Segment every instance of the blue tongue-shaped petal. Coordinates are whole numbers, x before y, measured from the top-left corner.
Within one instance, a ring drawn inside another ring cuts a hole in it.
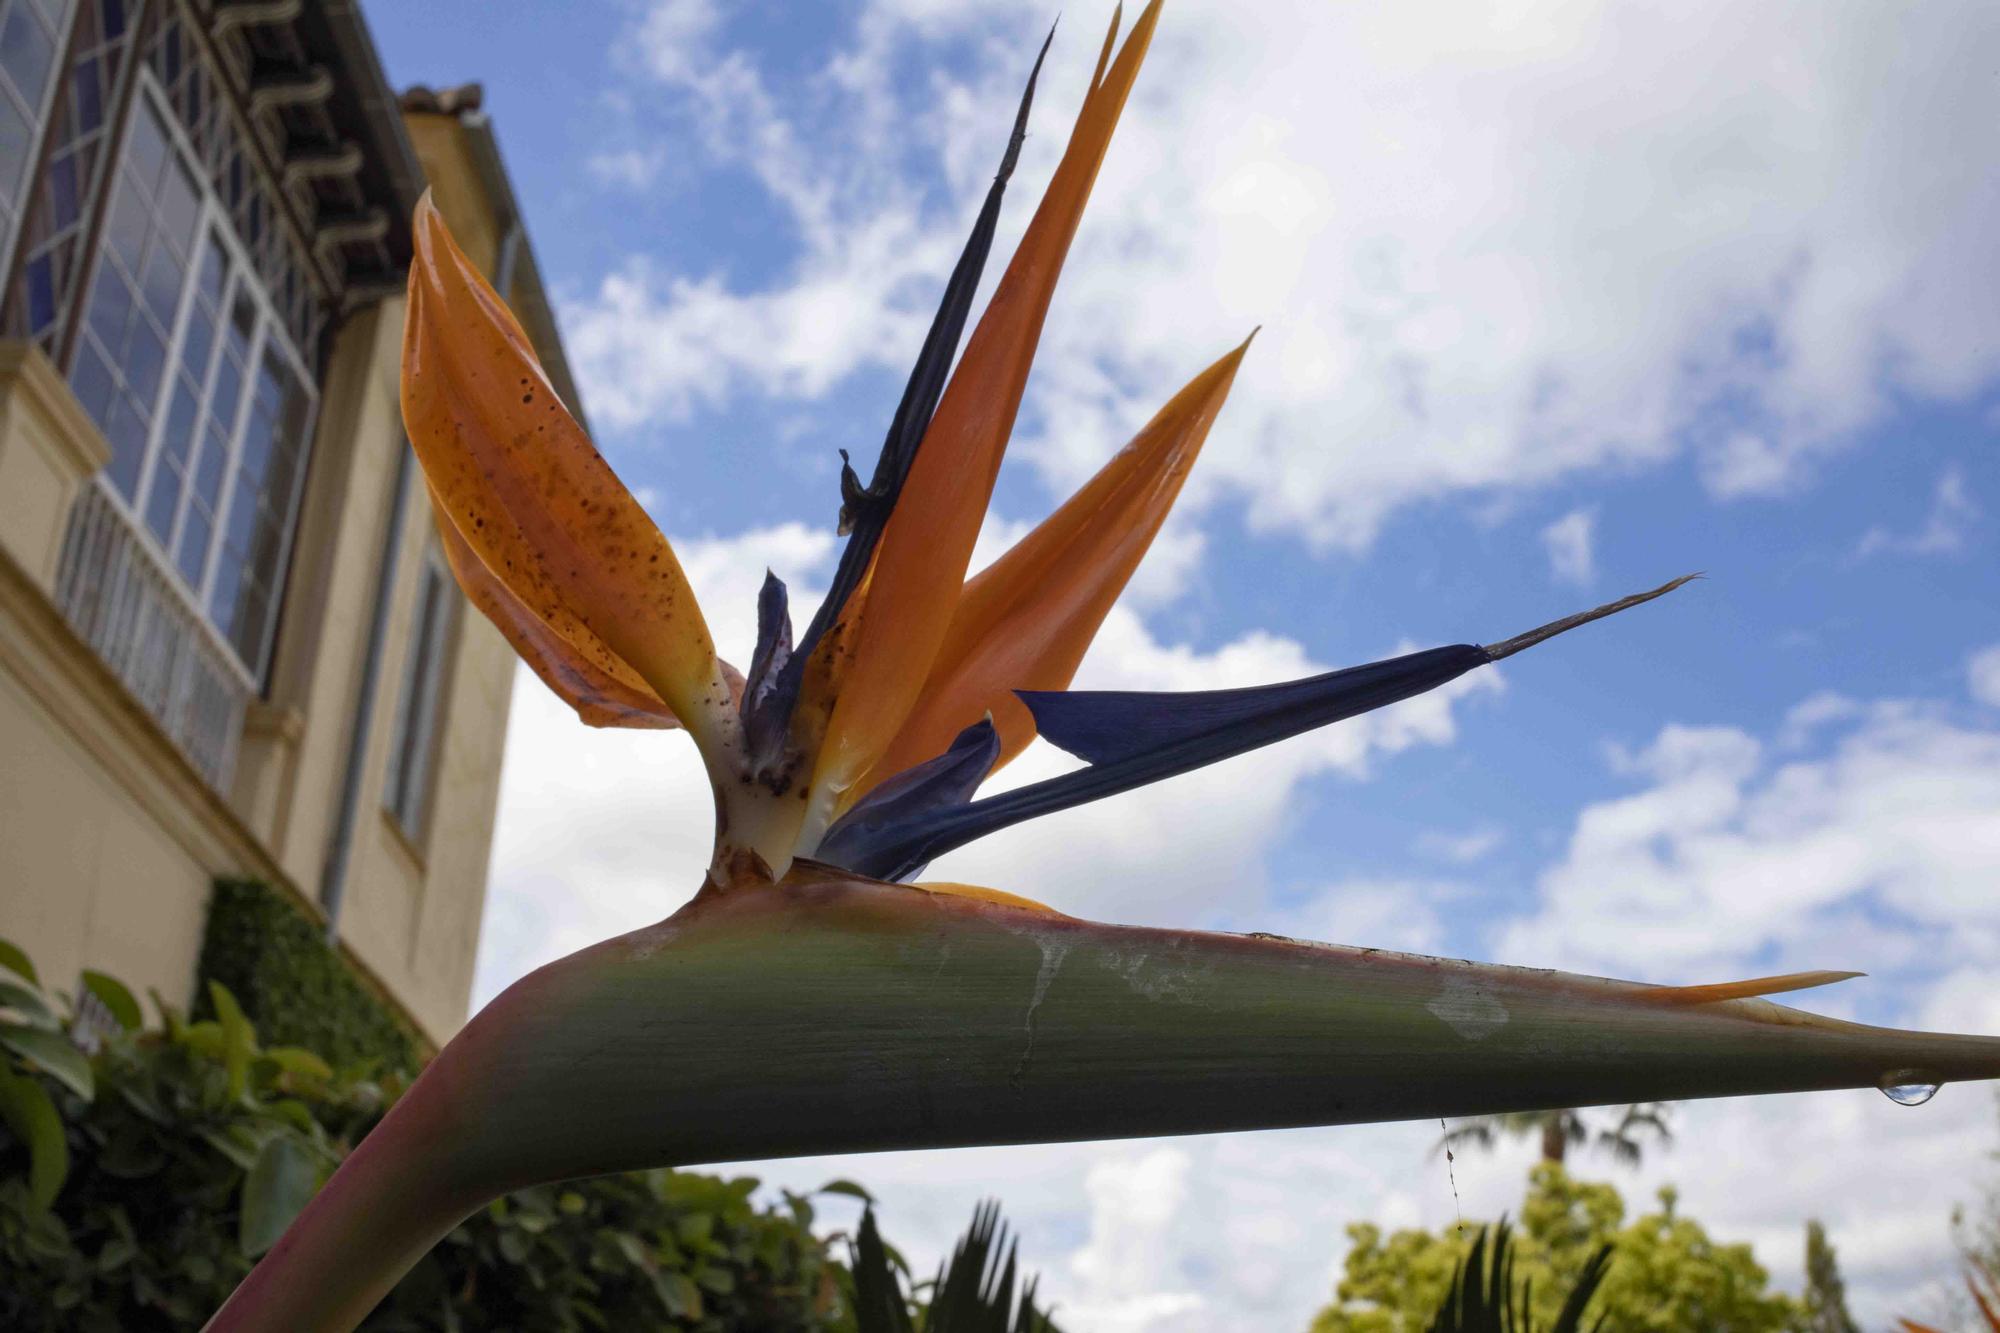
[[[813,856],[829,864],[868,873],[863,867],[878,863],[885,852],[900,860],[896,847],[905,832],[936,812],[964,808],[1000,753],[1000,737],[989,716],[960,732],[945,753],[916,765],[877,785],[830,829]],[[908,878],[921,871],[922,862],[904,868],[896,878]]]
[[[876,809],[865,836],[853,833],[836,845],[831,833],[815,856],[857,872],[890,880],[907,878],[938,855],[1012,824],[1162,780],[1426,692],[1482,665],[1498,660],[1570,629],[1660,596],[1686,582],[1688,576],[1492,645],[1456,644],[1274,685],[1193,693],[1018,691],[1045,739],[1090,763],[1084,769],[973,802],[932,800]],[[909,770],[883,788],[947,762],[974,729],[968,729],[946,755]],[[852,821],[874,798],[873,794],[846,818]]]
[[[1210,763],[1394,702],[1447,681],[1488,661],[1483,649],[1473,645],[1455,645],[1269,686],[1186,693],[1091,691],[1016,691],[1033,715],[1040,737],[1093,765],[1134,764],[1157,770],[1159,778]]]

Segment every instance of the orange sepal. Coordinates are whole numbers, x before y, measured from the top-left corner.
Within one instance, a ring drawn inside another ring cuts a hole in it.
[[[1032,717],[1013,690],[1059,690],[1067,687],[1098,629],[1161,528],[1227,396],[1249,340],[1195,377],[1075,495],[993,564],[965,584],[922,694],[894,741],[850,794],[857,796],[886,778],[942,752],[960,730],[990,712],[1002,739],[996,769],[1018,754],[1036,734]]]
[[[1758,997],[1818,987],[1860,977],[1866,974],[1850,971],[1808,971],[1732,982],[1698,985],[1659,987],[1646,992],[1641,998],[1658,1004],[1675,1007],[1703,1005],[1722,1001]]]
[[[914,883],[911,887],[930,893],[979,901],[1027,910],[1067,919],[1067,915],[1038,901],[1003,890],[954,882],[939,882],[921,881]]]
[[[1158,0],[1143,13],[1117,57],[1087,96],[1059,167],[961,357],[924,437],[875,555],[871,591],[853,634],[844,669],[827,675],[820,699],[803,690],[799,706],[806,713],[832,699],[831,717],[814,771],[814,787],[840,794],[868,769],[899,730],[923,686],[945,635],[1021,399],[1053,289],[1088,196],[1157,21]]]
[[[669,729],[679,726],[679,720],[635,671],[588,629],[556,608],[558,624],[543,620],[488,569],[466,541],[432,489],[431,500],[441,548],[459,586],[475,608],[484,614],[541,680],[578,713],[584,723],[593,727]]]
[[[544,625],[582,625],[641,678],[681,721],[704,733],[729,702],[704,618],[669,543],[616,476],[557,397],[519,326],[484,278],[458,248],[428,194],[416,209],[403,356],[402,403],[405,426],[441,507],[480,563]]]

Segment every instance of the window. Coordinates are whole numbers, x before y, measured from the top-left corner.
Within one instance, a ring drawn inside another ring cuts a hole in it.
[[[265,673],[316,400],[297,348],[245,248],[148,74],[143,76],[117,172],[70,376],[72,388],[113,446],[108,478],[254,683]]]
[[[392,740],[384,803],[411,841],[421,843],[428,813],[431,771],[440,723],[439,706],[457,604],[454,582],[434,542],[423,561]]]
[[[136,13],[126,0],[81,0],[74,8],[68,76],[59,80],[48,119],[47,164],[21,215],[16,243],[23,258],[3,311],[6,336],[33,338],[54,358],[65,325],[72,314],[82,262],[84,220],[106,174],[111,108],[116,105],[118,90],[131,71]]]
[[[53,72],[68,17],[69,0],[0,0],[0,255],[4,255],[11,243],[27,186],[27,174],[44,125]]]

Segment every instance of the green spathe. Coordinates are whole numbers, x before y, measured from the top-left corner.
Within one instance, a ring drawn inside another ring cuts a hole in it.
[[[356,1153],[210,1326],[218,1330],[347,1330],[430,1244],[486,1198],[538,1181],[645,1167],[835,1152],[1087,1139],[1470,1115],[1568,1106],[1868,1086],[1918,1070],[1937,1082],[2000,1076],[2000,1039],[1907,1033],[1829,1020],[1756,999],[1674,1004],[1674,990],[1567,974],[1250,936],[1112,926],[855,878],[804,863],[771,889],[704,894],[667,921],[579,952],[524,979],[483,1010]]]

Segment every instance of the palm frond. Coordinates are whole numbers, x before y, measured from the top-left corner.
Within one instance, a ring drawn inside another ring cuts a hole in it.
[[[1444,1302],[1427,1327],[1427,1333],[1582,1333],[1585,1313],[1609,1270],[1611,1246],[1605,1243],[1589,1259],[1553,1323],[1545,1331],[1537,1328],[1532,1315],[1532,1281],[1515,1282],[1511,1227],[1505,1218],[1490,1228],[1483,1228],[1457,1269]],[[1591,1333],[1603,1325],[1601,1317]]]
[[[850,1248],[857,1333],[1061,1333],[1036,1302],[1036,1280],[1019,1278],[1016,1245],[1008,1235],[996,1200],[978,1204],[970,1225],[929,1286],[929,1304],[915,1321],[876,1225],[871,1204],[864,1211],[856,1242]]]

